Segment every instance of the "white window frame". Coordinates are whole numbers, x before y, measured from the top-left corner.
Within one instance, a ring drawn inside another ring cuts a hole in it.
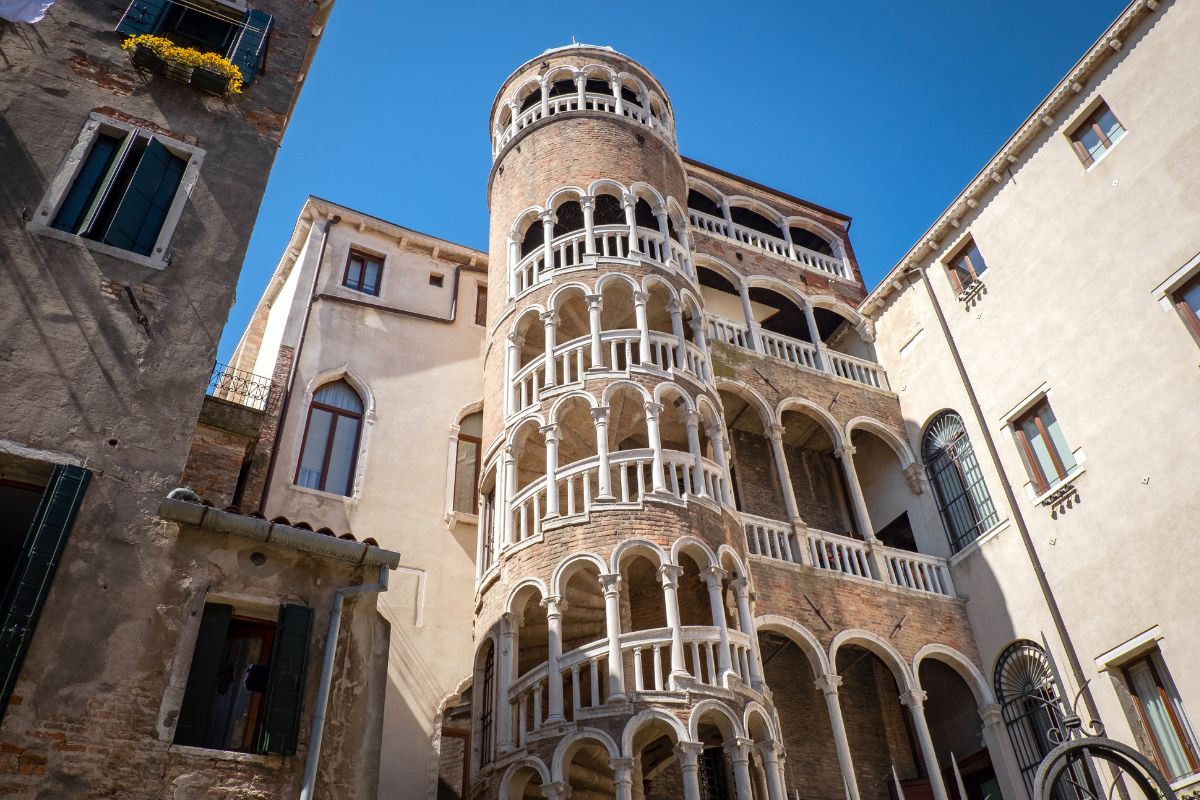
[[[26,223],[26,229],[31,233],[64,241],[95,252],[129,261],[153,269],[165,269],[169,263],[169,247],[184,208],[196,183],[205,154],[203,149],[154,132],[154,138],[176,156],[187,161],[180,183],[157,238],[152,255],[147,256],[87,238],[52,227],[51,223],[82,168],[94,140],[101,134],[126,136],[141,129],[136,125],[91,111],[75,143],[52,178],[32,220]]]

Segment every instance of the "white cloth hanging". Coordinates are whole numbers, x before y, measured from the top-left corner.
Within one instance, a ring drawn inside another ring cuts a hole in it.
[[[0,18],[12,22],[36,23],[42,20],[54,0],[0,0]]]

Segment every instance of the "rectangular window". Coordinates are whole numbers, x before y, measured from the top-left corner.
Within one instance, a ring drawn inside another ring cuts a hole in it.
[[[1156,650],[1124,666],[1123,670],[1126,681],[1141,720],[1154,744],[1159,765],[1171,780],[1199,771],[1200,763],[1184,709],[1160,653]]]
[[[379,295],[383,266],[383,258],[351,250],[348,257],[342,283],[347,288],[375,296]]]
[[[481,326],[486,326],[487,316],[487,286],[478,284],[477,289],[475,309],[475,324]]]
[[[444,277],[441,273],[430,273],[429,278],[429,286],[439,287],[443,287]]]
[[[1126,131],[1106,104],[1102,102],[1089,116],[1074,129],[1070,136],[1077,154],[1087,168],[1097,161],[1125,135]]]
[[[951,281],[957,291],[961,293],[978,283],[979,278],[987,269],[986,263],[973,239],[969,239],[948,262],[948,270]]]
[[[479,479],[482,426],[482,413],[476,412],[465,417],[460,423],[455,458],[455,474],[453,494],[453,507],[455,511],[474,514],[478,512],[478,483]]]
[[[116,29],[120,33],[132,35],[152,34],[166,38],[178,45],[226,57],[240,69],[245,83],[250,84],[259,70],[264,68],[268,42],[274,21],[271,15],[256,9],[243,11],[218,3],[203,4],[184,0],[132,0]]]
[[[1014,430],[1032,479],[1039,492],[1046,492],[1061,482],[1077,465],[1059,424],[1047,400],[1043,398],[1024,415],[1014,422]]]
[[[313,609],[298,605],[283,605],[275,622],[239,615],[230,604],[206,603],[191,663],[174,738],[176,744],[237,752],[290,754],[295,752],[309,634],[313,615]]]
[[[163,143],[170,141],[140,129],[126,131],[102,131],[93,138],[87,155],[63,197],[50,226],[61,231],[146,256],[156,252],[156,244],[179,189],[188,160]]]
[[[1192,333],[1200,340],[1200,273],[1197,273],[1185,283],[1171,293],[1171,298],[1177,310]]]

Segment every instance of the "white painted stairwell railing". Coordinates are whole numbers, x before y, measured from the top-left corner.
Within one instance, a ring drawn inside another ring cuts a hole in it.
[[[851,277],[845,262],[838,258],[813,251],[796,244],[789,245],[784,238],[764,233],[694,209],[688,209],[689,221],[692,227],[709,234],[731,239],[739,243],[765,251],[778,257],[799,263],[806,268],[846,279]]]
[[[643,257],[694,280],[694,271],[688,251],[677,242],[670,240],[669,246],[664,247],[662,235],[659,231],[641,227],[636,228],[636,239],[631,250],[630,243],[630,228],[626,225],[601,225],[594,228],[595,253],[591,257],[632,259]],[[510,291],[517,295],[548,280],[555,271],[582,266],[587,258],[586,229],[566,233],[554,238],[551,243],[551,263],[547,265],[545,249],[541,244],[510,267],[514,275]]]
[[[545,118],[543,107],[540,102],[518,114],[515,123],[506,127],[495,136],[493,151],[494,157],[519,132],[535,122]],[[623,116],[632,119],[664,136],[670,142],[675,142],[670,128],[638,104],[623,100],[621,112]],[[616,114],[616,98],[611,95],[589,92],[584,95],[583,109],[589,111],[601,111]],[[575,92],[548,98],[547,107],[550,116],[563,112],[580,110],[579,95]]]

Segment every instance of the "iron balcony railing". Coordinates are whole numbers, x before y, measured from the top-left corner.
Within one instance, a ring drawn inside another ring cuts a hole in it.
[[[279,394],[273,391],[275,383],[268,378],[243,370],[237,369],[225,364],[215,363],[205,394],[221,399],[236,403],[265,412],[273,410]]]

